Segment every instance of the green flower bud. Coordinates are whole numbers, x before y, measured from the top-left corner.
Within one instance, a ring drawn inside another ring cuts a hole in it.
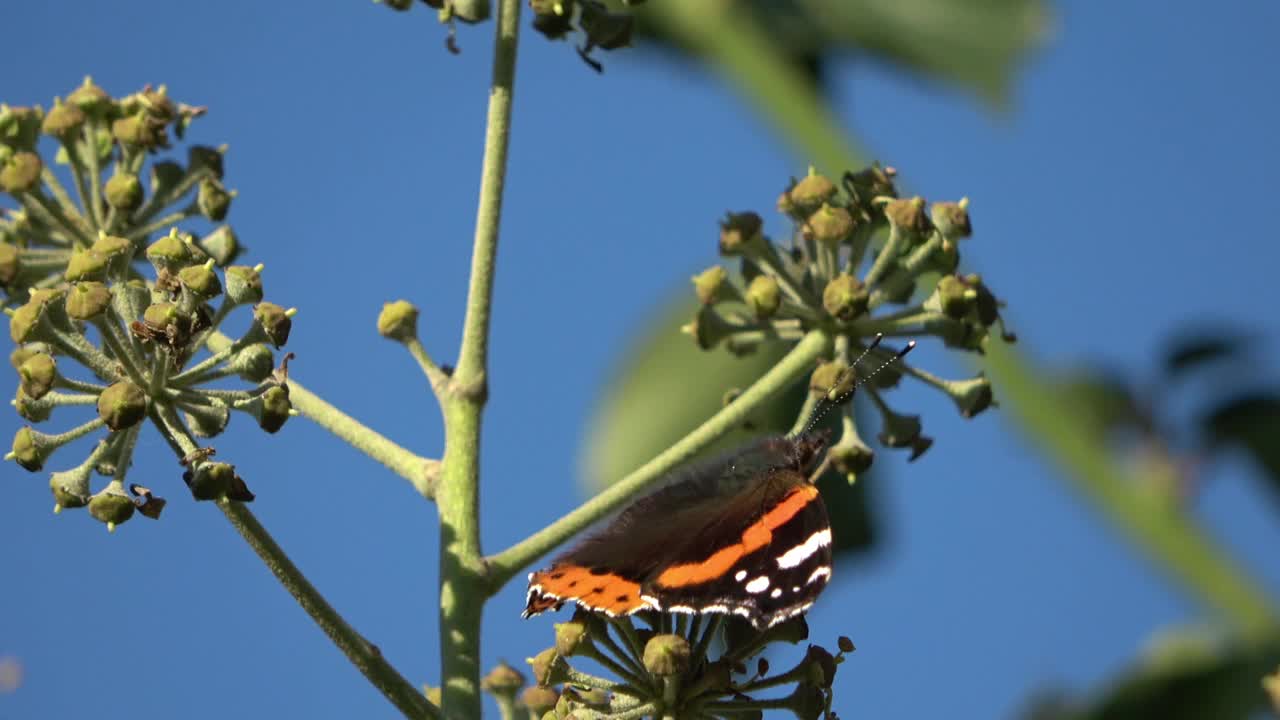
[[[788,708],[797,720],[819,720],[824,717],[827,706],[826,694],[816,682],[822,671],[817,665],[808,665],[808,681],[799,683],[786,700]]]
[[[13,153],[0,169],[0,190],[13,194],[17,194],[34,190],[39,185],[43,164],[38,154],[25,151]]]
[[[16,309],[10,319],[10,332],[12,340],[16,343],[23,343],[40,341],[51,335],[55,325],[65,325],[67,321],[65,314],[65,307],[62,301],[66,291],[62,289],[54,290],[36,290],[31,292],[29,301]]]
[[[681,675],[689,670],[691,650],[688,640],[682,636],[671,634],[654,635],[645,645],[643,653],[643,664],[647,671],[658,677],[667,677]]]
[[[522,674],[505,662],[500,662],[480,681],[482,689],[495,695],[508,696],[513,696],[525,685],[526,680]]]
[[[34,355],[41,352],[45,352],[44,346],[40,345],[32,345],[30,346],[18,346],[10,353],[9,360],[11,365],[15,370],[19,369],[24,362]]]
[[[168,141],[165,137],[163,125],[156,123],[144,113],[136,113],[131,115],[117,119],[112,123],[111,130],[112,136],[122,144],[136,146],[146,149],[152,149],[166,145]]]
[[[819,397],[831,400],[841,399],[853,389],[856,375],[847,364],[839,360],[833,360],[820,363],[810,375],[809,390]]]
[[[116,431],[131,427],[141,421],[146,414],[148,406],[148,399],[143,389],[129,381],[118,381],[107,388],[100,394],[97,403],[98,415],[112,431]]]
[[[972,234],[972,229],[969,215],[967,211],[969,203],[968,198],[963,198],[957,202],[939,202],[933,204],[930,214],[933,224],[946,239],[953,240],[968,237]]]
[[[222,267],[232,262],[239,256],[243,249],[239,242],[238,238],[230,226],[223,225],[198,241],[198,245],[208,256],[213,258],[218,266]]]
[[[912,447],[913,443],[921,436],[922,426],[918,415],[901,415],[886,409],[883,413],[884,427],[877,437],[885,447],[896,448]]]
[[[216,398],[210,398],[210,405],[190,405],[186,407],[184,414],[188,425],[193,433],[198,437],[207,438],[215,437],[223,432],[229,423],[230,411],[225,402]]]
[[[893,182],[896,172],[893,168],[882,168],[877,165],[855,173],[846,173],[843,179],[846,189],[858,199],[864,206],[873,199],[879,197],[896,197],[897,191]]]
[[[192,265],[184,268],[178,272],[178,279],[184,289],[193,295],[201,302],[207,301],[219,295],[223,290],[216,273],[213,270],[213,259],[203,265]]]
[[[729,213],[720,225],[721,229],[719,241],[719,247],[721,255],[730,256],[742,254],[750,243],[762,238],[763,221],[759,215],[750,211],[738,213]]]
[[[169,234],[157,240],[146,249],[146,256],[158,273],[162,270],[176,271],[190,264],[193,260],[190,248],[175,228],[171,230]]]
[[[40,129],[44,134],[61,139],[70,140],[74,134],[80,130],[86,119],[85,113],[79,106],[73,103],[64,103],[55,99],[55,103],[45,116]]]
[[[291,328],[291,318],[292,312],[285,310],[278,305],[266,301],[256,304],[253,311],[255,324],[259,327],[271,343],[278,348],[286,344]]]
[[[567,11],[557,12],[553,9],[544,10],[534,8],[533,28],[548,38],[554,40],[561,39],[573,30],[572,19],[572,12]],[[531,5],[551,6],[568,8],[573,5],[572,0],[563,0],[563,2],[543,2],[539,0],[532,0]]]
[[[559,693],[553,689],[534,685],[525,689],[521,695],[521,703],[532,713],[540,717],[545,713],[553,709],[559,697]]]
[[[123,258],[127,261],[132,259],[135,249],[133,243],[125,238],[113,236],[101,232],[91,247],[92,250],[112,261]]]
[[[263,382],[272,375],[275,367],[274,356],[271,350],[264,343],[257,343],[245,347],[234,355],[229,362],[230,367],[243,379],[249,382],[256,383]]]
[[[232,489],[236,476],[233,466],[220,462],[203,462],[183,475],[194,498],[199,501],[208,500],[215,500],[228,495]]]
[[[832,199],[837,192],[836,186],[828,179],[811,168],[809,175],[792,187],[787,194],[796,211],[804,215],[808,215]]]
[[[132,498],[128,495],[119,481],[113,481],[101,491],[93,495],[88,505],[90,515],[96,519],[106,524],[109,532],[113,532],[117,526],[129,520],[134,514],[136,506]]]
[[[93,281],[85,281],[72,284],[65,302],[66,311],[69,316],[77,320],[90,320],[99,316],[111,305],[113,298],[111,291],[104,283]]]
[[[65,508],[77,508],[87,506],[91,499],[90,477],[93,469],[91,463],[87,463],[71,470],[51,473],[50,488],[55,498],[55,514]]]
[[[530,665],[534,681],[536,685],[545,687],[563,681],[559,678],[563,674],[561,667],[564,663],[553,646],[541,652],[531,658],[527,658],[526,662]]]
[[[128,214],[140,207],[144,199],[143,187],[137,175],[129,172],[116,172],[104,185],[106,199],[110,207]]]
[[[939,279],[935,290],[938,308],[945,314],[952,318],[961,319],[968,315],[978,294],[972,289],[960,278],[954,275],[948,275]]]
[[[154,162],[151,167],[150,188],[152,195],[162,195],[167,193],[179,184],[185,173],[181,165],[173,161],[166,160]]]
[[[846,476],[856,476],[868,470],[872,465],[874,458],[874,451],[859,440],[856,436],[850,439],[843,439],[828,450],[828,455],[837,471]]]
[[[993,403],[993,394],[990,381],[980,374],[974,378],[963,381],[951,381],[946,384],[946,391],[955,402],[962,416],[969,419],[989,408]]]
[[[64,278],[71,282],[86,280],[100,280],[105,277],[110,259],[91,248],[87,248],[74,251],[71,255],[64,273]]]
[[[197,145],[192,145],[188,151],[188,167],[191,172],[202,171],[206,172],[216,179],[222,179],[224,172],[224,161],[225,147],[219,148]]]
[[[154,326],[162,331],[169,332],[171,327],[175,332],[181,330],[186,324],[185,318],[174,304],[166,302],[149,304],[145,309],[143,315],[144,322]]]
[[[44,422],[49,418],[54,407],[48,396],[37,400],[29,397],[20,386],[15,393],[13,404],[18,414],[27,421],[34,423]]]
[[[57,447],[52,441],[50,436],[39,432],[28,426],[24,426],[16,432],[11,445],[11,458],[25,469],[31,472],[36,472],[43,468],[44,463]]]
[[[67,102],[73,104],[90,116],[100,117],[107,115],[113,109],[114,103],[110,95],[92,81],[92,77],[86,76],[82,84],[68,95]]]
[[[929,228],[929,220],[924,211],[926,203],[923,198],[917,196],[909,199],[894,199],[887,203],[884,209],[884,214],[894,228],[903,233],[909,238],[915,240],[920,238]]]
[[[214,222],[220,222],[227,216],[232,198],[232,194],[226,191],[217,180],[211,178],[203,181],[198,185],[197,204],[201,212],[205,217]]]
[[[834,246],[851,238],[856,227],[855,219],[848,210],[842,207],[823,204],[820,208],[809,216],[803,230],[814,239],[824,244]]]
[[[386,5],[389,8],[398,11],[408,11],[412,6],[412,0],[380,0],[382,4]]]
[[[855,652],[856,648],[852,640],[845,636],[839,636],[837,641],[839,649],[842,653],[850,653]]]
[[[452,0],[451,7],[453,17],[467,23],[478,23],[489,19],[491,12],[490,0]]]
[[[611,698],[607,691],[597,688],[574,688],[578,702],[590,709],[602,711],[608,710]],[[579,710],[579,717],[588,718],[594,718],[599,716],[594,714],[582,715],[582,710]]]
[[[558,654],[564,657],[572,657],[585,640],[589,644],[587,623],[582,620],[576,618],[567,622],[554,624],[555,638],[555,649]]]
[[[57,378],[56,364],[53,358],[47,353],[35,353],[25,360],[18,369],[20,380],[20,388],[31,400],[38,400],[46,395],[52,388]]]
[[[120,316],[129,320],[139,318],[144,312],[151,300],[151,291],[144,281],[136,278],[123,283],[116,282],[112,287],[115,309]]]
[[[0,287],[7,287],[17,277],[21,267],[20,252],[16,247],[6,242],[0,242]]]
[[[841,322],[849,322],[867,312],[870,295],[863,283],[851,275],[841,273],[828,282],[823,292],[823,306],[827,313]]]
[[[628,13],[618,13],[598,10],[595,5],[583,4],[579,25],[587,37],[588,43],[607,51],[630,46],[635,24],[634,16]]]
[[[399,300],[385,304],[377,320],[377,330],[381,336],[403,343],[416,339],[417,335],[418,309],[408,301]]]
[[[260,273],[263,266],[250,267],[249,266],[228,266],[224,272],[226,287],[226,297],[234,305],[255,304],[262,301],[263,295],[263,286]]]
[[[33,150],[38,139],[42,117],[42,113],[39,108],[15,107],[0,105],[0,147],[6,146],[14,149]]]
[[[705,305],[711,305],[727,298],[730,288],[727,282],[727,272],[721,265],[714,265],[692,278],[696,294],[701,303]]]
[[[269,388],[250,402],[246,408],[258,421],[260,427],[267,432],[273,434],[281,429],[290,416],[291,405],[287,386],[277,385]]]
[[[805,660],[810,669],[809,682],[814,686],[824,688],[831,688],[836,672],[836,664],[832,655],[822,647],[810,644]]]
[[[682,332],[692,336],[700,349],[707,350],[714,348],[734,334],[739,328],[735,325],[730,323],[710,307],[703,306],[693,320],[681,328]]]
[[[776,279],[768,275],[759,275],[752,279],[745,294],[747,304],[758,319],[767,319],[776,313],[781,303],[780,287]]]

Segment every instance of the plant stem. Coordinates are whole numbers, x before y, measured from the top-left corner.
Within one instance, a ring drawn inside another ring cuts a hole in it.
[[[476,718],[482,716],[479,690],[481,617],[487,589],[479,535],[479,474],[481,419],[487,396],[487,355],[493,285],[511,124],[521,0],[501,0],[497,11],[492,74],[467,306],[457,366],[441,399],[445,422],[446,450],[436,495],[440,522],[440,621],[443,713],[448,718]]]
[[[386,661],[378,647],[367,640],[354,630],[303,575],[252,513],[244,504],[223,498],[217,504],[230,522],[285,588],[347,657],[384,696],[408,718],[439,718],[440,713],[419,690]]]
[[[816,359],[829,350],[831,339],[823,331],[816,330],[810,332],[781,360],[742,394],[682,439],[645,464],[549,526],[511,547],[489,558],[490,592],[496,592],[518,571],[569,538],[618,508],[651,486],[672,468],[707,446],[726,432],[740,425],[749,413],[787,388],[797,379],[811,370]]]
[[[1051,458],[1067,471],[1063,478],[1107,515],[1158,567],[1247,635],[1275,628],[1278,619],[1266,593],[1191,517],[1175,509],[1155,505],[1141,493],[1141,482],[1111,460],[1093,429],[1012,347],[991,341],[984,366],[999,389],[1003,405]]]

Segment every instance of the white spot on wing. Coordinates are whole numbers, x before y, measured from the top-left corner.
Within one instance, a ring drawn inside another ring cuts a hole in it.
[[[806,585],[811,584],[820,580],[824,580],[830,577],[831,573],[831,569],[826,566],[820,566],[814,570],[806,581]]]
[[[802,543],[791,548],[777,559],[778,566],[783,569],[796,567],[810,557],[820,549],[831,544],[831,533],[829,527],[813,534]]]
[[[762,592],[769,588],[770,582],[768,577],[762,575],[753,579],[744,586],[744,589],[749,593],[753,594]]]
[[[782,588],[776,588],[770,592],[770,597],[775,599],[780,597],[782,594]]]
[[[741,581],[745,579],[747,575],[747,570],[739,570],[734,577],[735,581]]]

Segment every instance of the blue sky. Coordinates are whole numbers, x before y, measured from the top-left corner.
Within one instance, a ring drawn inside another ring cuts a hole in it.
[[[1192,325],[1256,330],[1259,357],[1275,357],[1280,318],[1270,311],[1278,253],[1270,235],[1280,98],[1265,75],[1280,63],[1272,32],[1280,21],[1277,5],[1241,2],[1213,10],[1180,0],[1152,12],[1132,3],[1057,2],[1053,38],[1020,75],[1009,112],[994,116],[970,98],[866,63],[835,66],[841,121],[926,198],[970,197],[976,232],[964,256],[1010,304],[1008,314],[1030,353],[1049,365],[1095,362],[1141,374],[1176,330]],[[229,218],[265,272],[268,299],[300,308],[290,343],[297,377],[347,411],[425,455],[439,456],[441,434],[436,406],[408,355],[373,332],[382,302],[404,296],[423,308],[422,335],[438,359],[456,351],[478,180],[492,26],[462,31],[460,57],[442,51],[443,34],[427,12],[398,15],[365,3],[167,3],[131,0],[109,3],[20,3],[6,10],[5,71],[0,98],[12,104],[48,103],[90,74],[114,95],[162,81],[176,98],[212,108],[190,135],[203,144],[229,143],[227,183],[240,191]],[[692,273],[715,261],[715,222],[728,207],[768,210],[782,185],[805,167],[743,103],[710,76],[646,52],[610,56],[603,77],[588,71],[569,48],[528,32],[525,22],[495,310],[491,400],[485,426],[483,541],[490,552],[506,546],[580,502],[579,447],[595,403],[638,325]],[[920,463],[881,452],[884,551],[845,570],[810,616],[816,639],[849,634],[860,648],[839,674],[837,708],[864,717],[1007,717],[1039,686],[1089,690],[1134,659],[1161,628],[1209,620],[1087,507],[997,411],[963,422],[944,397],[910,389],[897,405],[921,413],[938,443]],[[1,469],[6,511],[0,530],[0,653],[21,659],[25,684],[0,699],[0,717],[395,717],[394,713],[274,581],[213,506],[188,501],[169,450],[151,433],[131,476],[171,499],[162,522],[133,521],[111,536],[84,514],[53,515],[45,476]],[[259,494],[254,510],[335,606],[415,682],[436,680],[436,517],[406,484],[301,419],[270,438],[240,417],[217,446]],[[1276,522],[1243,457],[1214,462],[1195,511],[1274,593],[1280,593]],[[518,661],[551,643],[550,620],[520,621],[523,588],[513,583],[486,610],[485,662]],[[957,377],[969,369],[927,346],[916,361]],[[20,425],[11,413],[0,420],[4,438]]]

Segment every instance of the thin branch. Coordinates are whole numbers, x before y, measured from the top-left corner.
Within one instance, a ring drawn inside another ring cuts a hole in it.
[[[740,425],[749,413],[787,388],[806,373],[812,370],[815,360],[828,351],[832,340],[824,333],[815,329],[806,335],[784,358],[743,393],[696,429],[654,458],[576,509],[523,541],[489,558],[490,592],[496,592],[517,572],[569,538],[620,507],[650,487],[671,469],[705,447],[728,431]]]
[[[223,498],[217,504],[229,521],[285,588],[346,656],[384,696],[408,718],[440,718],[441,714],[412,683],[407,680],[383,657],[379,648],[364,638],[346,622],[306,578],[244,504]]]
[[[425,497],[433,497],[440,464],[434,460],[419,456],[366,426],[327,402],[291,377],[288,383],[290,403],[299,413],[410,482]],[[212,333],[205,343],[215,353],[233,343],[231,339],[220,333]]]

